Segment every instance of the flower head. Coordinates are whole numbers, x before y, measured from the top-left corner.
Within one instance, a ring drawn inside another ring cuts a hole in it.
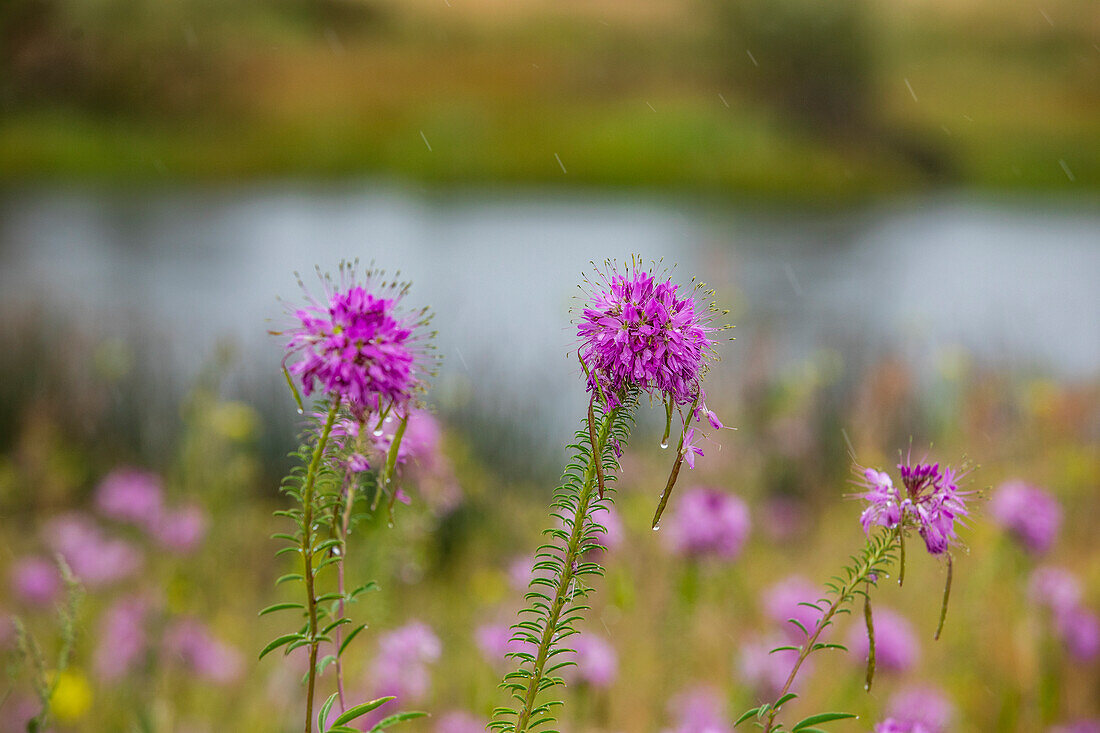
[[[484,733],[486,726],[485,721],[465,711],[451,711],[440,717],[434,729],[434,733]]]
[[[921,462],[917,463],[906,461],[897,465],[902,481],[902,487],[895,486],[889,475],[871,468],[862,469],[862,479],[858,482],[866,490],[856,496],[868,502],[860,520],[866,533],[875,525],[893,528],[904,522],[912,522],[918,530],[929,552],[934,555],[943,554],[956,539],[955,523],[968,515],[965,499],[969,492],[960,491],[958,484],[964,473],[950,467]]]
[[[297,324],[287,331],[286,359],[298,358],[287,369],[300,380],[304,394],[309,395],[319,388],[323,393],[342,402],[357,418],[393,407],[405,411],[426,378],[423,357],[425,337],[420,328],[428,323],[427,309],[410,314],[401,311],[400,303],[409,288],[407,284],[373,281],[382,274],[369,271],[364,282],[359,284],[351,265],[341,264],[337,280],[320,274],[325,296],[319,300],[307,294],[307,305],[291,310]]]
[[[1078,578],[1069,571],[1059,567],[1051,566],[1043,566],[1033,571],[1029,583],[1029,593],[1033,600],[1047,607],[1056,614],[1077,607],[1080,602],[1082,594],[1081,584]]]
[[[1059,502],[1047,491],[1020,481],[1011,481],[1001,485],[991,499],[989,509],[993,518],[1010,533],[1030,552],[1040,554],[1046,552],[1054,543],[1061,525],[1062,511]]]
[[[1078,661],[1087,662],[1091,661],[1100,655],[1100,617],[1089,610],[1079,606],[1060,611],[1055,614],[1055,626],[1064,646],[1070,655]]]
[[[218,683],[230,683],[239,678],[243,668],[243,658],[238,651],[215,638],[207,627],[195,618],[184,618],[173,623],[166,632],[164,642],[166,651],[181,662],[199,677]]]
[[[104,537],[98,526],[81,515],[69,514],[52,519],[44,528],[44,537],[54,550],[63,556],[76,578],[89,587],[96,587],[110,584],[135,573],[143,564],[142,555],[126,541]]]
[[[799,657],[798,649],[789,649],[789,640],[775,637],[769,639],[749,641],[742,645],[738,659],[738,669],[740,677],[756,693],[757,699],[774,699],[786,683]],[[813,658],[807,658],[800,667],[801,675],[794,680],[793,687],[800,685],[808,675],[813,665]],[[774,653],[770,650],[783,646],[788,647]]]
[[[685,292],[668,279],[662,280],[643,269],[636,260],[626,272],[600,272],[581,314],[577,330],[580,341],[579,354],[589,370],[589,390],[610,393],[612,398],[633,387],[678,405],[688,404],[701,397],[700,384],[706,360],[716,343],[708,334],[715,330],[711,325],[711,314],[703,310],[695,299],[696,292]]]
[[[686,491],[667,521],[666,540],[674,551],[680,554],[693,557],[715,556],[727,559],[735,559],[739,554],[749,534],[750,522],[748,507],[743,500],[736,496],[714,488],[696,487]]]

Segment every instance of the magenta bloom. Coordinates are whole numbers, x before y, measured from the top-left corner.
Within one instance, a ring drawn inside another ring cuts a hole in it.
[[[600,274],[578,324],[577,333],[581,342],[579,354],[605,394],[622,395],[629,389],[636,388],[662,399],[667,395],[677,405],[689,404],[700,396],[700,382],[705,360],[716,342],[707,335],[711,330],[709,318],[698,312],[693,292],[685,295],[669,280],[659,281],[635,264],[628,273]],[[596,385],[590,382],[589,389],[595,391]]]
[[[121,468],[110,473],[101,482],[96,490],[95,499],[96,507],[103,515],[113,519],[137,525],[154,532],[163,512],[163,489],[159,477],[152,473],[131,468]]]
[[[717,489],[697,487],[686,491],[667,520],[666,540],[674,552],[690,557],[699,558],[710,556],[734,560],[740,553],[749,533],[750,523],[748,507],[742,499]]]
[[[1086,662],[1093,660],[1100,654],[1100,618],[1089,610],[1079,607],[1063,609],[1055,614],[1055,625],[1063,644],[1070,655],[1079,661]]]
[[[912,667],[919,658],[920,650],[916,635],[912,625],[906,618],[892,609],[882,607],[875,609],[873,616],[876,650],[876,662],[878,670],[904,671]],[[850,628],[847,647],[858,660],[866,660],[869,652],[869,641],[865,625],[861,619],[856,619]]]
[[[926,686],[912,686],[895,693],[891,698],[888,709],[891,718],[898,722],[912,726],[923,726],[923,728],[909,728],[913,730],[925,730],[929,733],[947,733],[954,716],[954,706],[941,690]]]
[[[738,671],[743,682],[753,689],[759,700],[773,699],[784,686],[799,656],[798,651],[789,649],[771,653],[772,649],[789,645],[789,640],[776,637],[748,642],[742,645],[738,660]],[[800,671],[792,686],[792,692],[807,678],[811,671],[813,662],[812,658],[807,658],[800,667]]]
[[[28,557],[14,562],[11,573],[11,585],[13,594],[23,602],[31,605],[44,606],[53,604],[61,593],[62,583],[60,572],[55,564],[42,558]]]
[[[131,545],[123,541],[104,537],[97,526],[81,516],[71,514],[55,518],[46,525],[44,535],[48,543],[63,556],[77,578],[88,587],[96,587],[110,584],[135,573],[142,565],[142,557]]]
[[[588,634],[573,636],[564,643],[574,649],[575,653],[567,656],[577,664],[562,670],[562,674],[568,681],[585,683],[595,687],[607,687],[616,680],[618,669],[618,658],[614,647],[606,640],[598,636]]]
[[[167,512],[160,521],[156,538],[162,546],[179,554],[186,554],[195,550],[203,540],[206,530],[206,518],[201,508],[196,505],[192,505],[178,510]]]
[[[299,357],[289,368],[290,373],[298,377],[307,396],[319,388],[323,393],[341,401],[359,419],[369,413],[379,413],[390,405],[403,412],[422,383],[423,367],[419,360],[423,347],[418,328],[427,322],[424,310],[412,315],[402,313],[399,306],[408,286],[382,282],[378,287],[380,295],[371,291],[373,273],[368,272],[365,284],[358,284],[350,266],[341,265],[338,282],[323,275],[324,299],[320,301],[307,294],[308,304],[292,312],[299,324],[288,331],[287,359]]]
[[[143,661],[148,649],[147,625],[150,612],[149,602],[144,598],[133,596],[115,602],[104,614],[100,622],[93,660],[94,667],[99,676],[108,681],[116,680],[129,674]]]
[[[186,618],[175,622],[168,629],[164,638],[164,645],[167,653],[182,663],[196,675],[209,681],[224,684],[238,680],[243,670],[243,658],[237,650],[223,643],[214,637],[206,626],[196,619]]]
[[[1059,502],[1047,491],[1020,481],[1010,481],[1001,485],[991,499],[989,509],[990,515],[1029,551],[1036,554],[1045,553],[1053,544],[1058,534],[1062,520],[1062,511]]]
[[[385,634],[379,639],[379,648],[371,667],[370,674],[371,680],[379,695],[392,695],[402,700],[415,700],[425,696],[430,686],[430,676],[428,666],[440,657],[442,650],[441,642],[429,626],[420,622],[413,622]]]
[[[903,463],[898,465],[904,492],[894,485],[888,474],[872,469],[864,469],[861,483],[867,491],[857,495],[869,503],[861,516],[861,523],[866,533],[875,525],[893,528],[904,518],[914,523],[925,542],[927,550],[934,555],[942,554],[956,538],[955,523],[968,515],[964,497],[970,492],[960,491],[957,483],[963,475],[949,467],[940,468],[939,464],[916,463]]]
[[[486,721],[471,714],[463,711],[452,711],[441,716],[435,726],[434,733],[485,733]]]
[[[763,602],[765,613],[788,633],[794,642],[799,643],[805,639],[806,635],[797,625],[789,623],[788,619],[795,619],[811,634],[822,617],[822,611],[803,604],[814,604],[822,594],[818,587],[802,576],[795,575],[785,578],[764,591]]]
[[[728,720],[721,696],[714,690],[707,688],[700,688],[682,693],[673,698],[669,706],[670,713],[678,721],[673,729],[665,729],[664,733],[732,733],[733,729]]]

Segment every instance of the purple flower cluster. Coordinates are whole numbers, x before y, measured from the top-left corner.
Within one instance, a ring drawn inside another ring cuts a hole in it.
[[[400,312],[400,302],[408,287],[382,283],[380,287],[389,297],[382,297],[371,291],[373,273],[368,272],[365,284],[359,284],[350,266],[341,265],[338,281],[323,276],[324,299],[318,300],[306,293],[308,304],[291,312],[298,323],[288,331],[287,358],[301,357],[287,368],[298,378],[307,397],[319,387],[322,392],[342,402],[357,418],[389,408],[404,410],[421,384],[423,367],[418,360],[421,343],[417,328],[426,321]]]
[[[750,531],[749,511],[745,502],[738,497],[713,488],[696,487],[686,491],[666,521],[667,528],[666,541],[675,553],[694,558],[715,557],[732,560],[739,555]]]
[[[422,698],[430,688],[430,676],[428,666],[440,657],[442,650],[441,642],[430,627],[420,622],[412,622],[380,636],[378,652],[370,668],[370,680],[378,695],[392,695],[403,701]]]
[[[1010,481],[1001,485],[991,499],[989,509],[990,515],[1030,552],[1037,554],[1045,553],[1055,543],[1062,521],[1062,510],[1058,500],[1045,490],[1021,481]]]
[[[895,486],[887,473],[868,468],[863,470],[861,484],[866,490],[857,496],[868,502],[860,520],[865,532],[869,533],[872,526],[877,525],[892,528],[910,521],[917,527],[929,553],[936,555],[944,553],[956,539],[955,523],[969,514],[964,501],[968,493],[959,489],[958,482],[964,474],[945,465],[942,470],[939,464],[905,462],[897,465],[902,481],[902,490]]]
[[[623,394],[628,388],[636,388],[662,399],[666,396],[678,405],[688,404],[701,397],[700,382],[705,360],[716,342],[707,335],[712,330],[708,320],[699,313],[692,293],[682,298],[671,280],[660,281],[635,263],[627,274],[600,272],[600,280],[583,310],[577,331],[580,342],[580,355],[590,371],[589,389],[600,390],[613,396]]]
[[[909,669],[919,660],[920,648],[915,631],[910,621],[899,613],[889,608],[880,607],[875,609],[873,617],[876,653],[876,665],[879,670],[903,672]],[[865,624],[860,620],[856,620],[850,628],[847,646],[856,659],[865,661],[869,653],[869,640]]]
[[[1047,733],[1100,733],[1100,719],[1093,719],[1091,720],[1081,720],[1063,724],[1049,728]]]
[[[530,651],[533,646],[528,642],[513,638],[513,630],[506,624],[485,624],[478,627],[475,631],[475,641],[484,658],[495,666],[504,666],[508,664],[507,654],[526,650]]]
[[[1080,661],[1090,661],[1100,656],[1100,617],[1082,605],[1080,582],[1071,572],[1055,567],[1042,567],[1033,572],[1030,584],[1032,598],[1050,611],[1056,631],[1070,655]]]

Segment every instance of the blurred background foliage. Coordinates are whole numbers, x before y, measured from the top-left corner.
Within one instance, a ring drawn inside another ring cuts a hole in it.
[[[0,11],[0,170],[6,179],[43,178],[237,180],[292,175],[343,177],[371,173],[424,183],[562,182],[558,153],[572,183],[697,189],[832,200],[945,185],[1008,190],[1072,187],[1058,160],[1065,160],[1079,186],[1095,187],[1100,173],[1100,19],[1091,0],[973,0],[962,4],[927,0],[887,3],[847,0],[825,4],[811,0],[640,0],[632,3],[475,0],[274,0],[268,1],[8,0]]]

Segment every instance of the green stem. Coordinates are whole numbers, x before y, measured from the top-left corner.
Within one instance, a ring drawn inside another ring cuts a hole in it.
[[[339,401],[334,400],[328,413],[327,418],[309,464],[302,498],[304,512],[303,517],[302,550],[304,565],[304,574],[307,592],[307,605],[309,616],[309,663],[306,706],[305,733],[311,733],[312,729],[313,707],[316,678],[316,666],[319,643],[317,638],[318,630],[318,619],[313,567],[313,515],[314,505],[313,496],[317,477],[324,451],[338,411]]]
[[[802,664],[813,650],[818,639],[833,617],[853,595],[855,588],[862,582],[887,558],[896,538],[896,536],[878,546],[871,545],[870,552],[865,552],[861,563],[856,571],[844,584],[837,593],[836,597],[819,621],[810,637],[801,646],[799,656],[776,700],[782,700],[789,691]],[[775,719],[779,711],[774,702],[769,708],[763,733],[771,733],[775,724]]]
[[[583,487],[578,498],[571,531],[563,560],[563,570],[558,579],[549,615],[543,628],[537,655],[529,677],[523,705],[514,727],[514,733],[527,733],[536,698],[542,687],[546,665],[561,614],[569,598],[569,590],[574,579],[574,568],[579,552],[596,477],[596,465],[602,458],[616,410],[612,410],[603,417],[594,449],[586,471]]]

